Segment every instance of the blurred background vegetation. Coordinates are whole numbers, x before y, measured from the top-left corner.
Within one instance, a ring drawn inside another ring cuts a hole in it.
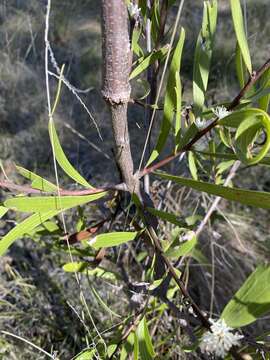
[[[53,180],[52,156],[47,128],[47,120],[44,70],[44,24],[46,0],[0,0],[0,155],[6,174],[15,181],[22,181],[16,177],[13,164],[18,164]],[[108,113],[100,93],[101,75],[100,0],[53,0],[50,30],[50,41],[58,64],[65,64],[65,75],[72,85],[87,92],[80,95],[93,115],[103,136],[103,142],[99,138],[94,124],[73,94],[64,87],[55,119],[64,149],[69,158],[82,174],[94,184],[117,181],[118,173],[113,159],[111,130]],[[63,255],[52,250],[50,238],[41,243],[25,239],[13,246],[8,256],[0,259],[0,328],[28,339],[50,352],[57,351],[61,359],[70,359],[85,346],[85,324],[78,317],[74,308],[80,313],[80,302],[75,279],[62,271]],[[265,211],[224,202],[220,205],[224,216],[218,215],[218,221],[205,231],[202,241],[205,246],[215,236],[220,239],[215,255],[217,262],[216,276],[219,282],[215,284],[216,311],[220,310],[227,300],[243,281],[255,262],[269,260],[270,240],[270,215]],[[234,61],[235,39],[228,0],[219,0],[219,17],[207,98],[210,105],[222,101],[231,100],[238,91]],[[242,1],[246,12],[248,40],[255,70],[270,56],[270,11],[269,0]],[[184,7],[181,24],[186,30],[186,41],[183,56],[181,76],[184,87],[184,100],[189,104],[192,100],[192,68],[195,43],[201,25],[203,0],[186,0]],[[0,359],[41,359],[46,358],[26,344],[0,334]],[[129,111],[129,123],[135,162],[138,162],[145,137],[143,108],[131,104]],[[243,171],[235,178],[237,183],[253,189],[270,190],[270,179],[267,166],[247,172]],[[202,199],[195,193],[184,189],[177,204],[172,194],[167,206],[176,212],[181,209],[188,216]],[[108,314],[104,312],[89,290],[87,296],[94,322],[99,326],[100,331],[109,328],[113,323]],[[97,279],[94,284],[104,299],[122,313],[118,299],[120,295],[127,307],[122,289],[109,287]],[[191,267],[192,292],[203,309],[209,302],[209,289],[200,288],[202,273]],[[0,235],[4,234],[16,219],[0,222]],[[175,353],[167,357],[179,359],[180,349],[174,349]],[[161,192],[164,184],[155,182],[154,186]],[[51,77],[52,89],[56,88],[57,82]],[[175,10],[174,6],[170,15],[173,21]],[[88,288],[87,279],[82,279],[83,283]],[[261,321],[257,326],[264,326],[265,322]],[[4,197],[0,190],[0,200]],[[165,233],[172,230],[164,228]],[[62,183],[67,180],[62,176]]]

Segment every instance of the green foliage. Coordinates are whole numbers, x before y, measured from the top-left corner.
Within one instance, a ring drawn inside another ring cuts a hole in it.
[[[153,168],[159,169],[166,164],[170,164],[169,170],[177,174],[191,173],[191,178],[159,172],[154,173],[158,178],[156,195],[151,187],[148,195],[143,190],[130,194],[123,190],[123,184],[109,188],[113,190],[82,196],[62,196],[57,173],[56,184],[18,165],[17,172],[30,182],[25,188],[40,190],[40,195],[29,195],[30,191],[1,200],[0,219],[10,215],[13,222],[12,211],[31,213],[5,234],[0,241],[0,255],[4,255],[14,241],[26,236],[52,252],[46,252],[46,261],[54,262],[53,254],[62,265],[62,275],[70,276],[67,285],[74,274],[79,286],[72,294],[78,295],[82,308],[69,302],[84,330],[74,335],[81,352],[74,346],[73,358],[79,360],[98,358],[148,360],[156,358],[169,359],[189,353],[196,359],[198,345],[195,336],[199,339],[208,320],[208,315],[201,321],[205,311],[214,314],[221,308],[214,288],[227,265],[227,256],[234,256],[226,242],[230,235],[222,231],[226,219],[236,235],[239,221],[221,209],[204,193],[249,206],[270,210],[270,193],[265,191],[246,190],[240,185],[233,187],[232,180],[226,182],[226,175],[239,159],[243,168],[258,165],[270,165],[270,119],[268,112],[270,97],[269,68],[263,75],[253,72],[240,0],[231,0],[230,5],[237,43],[235,56],[236,74],[242,91],[231,104],[235,95],[224,91],[207,92],[209,80],[217,82],[216,72],[220,67],[217,58],[213,75],[210,70],[214,48],[225,56],[215,41],[218,11],[218,0],[203,1],[202,25],[195,45],[194,59],[189,58],[189,46],[184,47],[186,34],[195,28],[178,28],[179,36],[169,59],[168,38],[176,33],[170,22],[183,2],[138,0],[125,2],[137,12],[136,17],[129,13],[132,54],[135,58],[129,79],[134,81],[133,104],[145,106],[145,115],[155,110],[154,139],[149,139],[148,166],[170,147],[171,154],[164,162],[156,163]],[[236,328],[251,324],[270,311],[269,266],[259,266],[248,278],[225,307],[221,315],[227,325]],[[63,81],[64,67],[62,67],[52,111],[49,115],[49,133],[54,159],[69,178],[88,189],[94,189],[69,161],[62,147],[52,118],[60,101],[61,86],[69,82]],[[71,216],[66,217],[68,228],[52,218],[69,209],[73,209]],[[182,316],[193,309],[197,319],[186,324]],[[14,272],[3,256],[4,270],[14,279]],[[105,169],[98,179],[105,189],[107,180]],[[208,236],[200,237],[201,229],[208,221]],[[190,84],[190,75],[185,69],[193,63],[192,90]],[[161,75],[165,57],[169,65],[166,75]],[[161,78],[165,82],[157,99],[158,82]],[[145,173],[153,173],[152,168],[136,173],[143,177]],[[192,335],[185,345],[184,337],[186,333]],[[250,181],[248,185],[255,189],[258,184]],[[245,347],[245,351],[253,354],[256,350]],[[102,199],[89,209],[86,205]],[[239,267],[245,263],[238,254]],[[181,153],[181,162],[172,163]],[[56,284],[51,291],[57,298]],[[184,187],[199,191],[195,195]],[[231,274],[224,274],[224,284]],[[77,93],[75,87],[70,87],[71,93]],[[9,179],[0,165],[7,183]],[[220,5],[220,14],[227,14]],[[125,178],[120,170],[121,183]],[[10,189],[24,189],[22,185]],[[65,242],[63,236],[74,241]],[[244,87],[249,80],[248,92]],[[208,277],[212,283],[208,290]],[[189,21],[182,18],[182,25]],[[7,291],[8,297],[12,295],[12,291]],[[109,104],[111,108],[120,104]],[[215,252],[216,246],[222,254]],[[69,230],[72,234],[62,234]],[[181,68],[182,57],[185,63]]]
[[[142,57],[137,60],[138,64],[133,70],[130,75],[130,80],[134,79],[136,77],[143,72],[152,64],[156,61],[159,60],[163,59],[164,57],[167,53],[169,48],[167,47],[169,46],[164,46],[164,47],[157,51],[150,54],[145,57]]]
[[[20,175],[31,181],[31,186],[35,189],[48,192],[56,192],[57,188],[57,186],[47,180],[36,174],[22,167],[18,166],[16,166],[16,168]]]
[[[200,33],[197,40],[194,58],[193,71],[193,94],[195,115],[199,117],[202,111],[205,99],[205,95],[207,88],[212,55],[214,44],[214,37],[216,29],[217,17],[217,1],[215,0],[213,2],[207,1],[204,2],[204,8],[202,26]]]
[[[103,197],[108,193],[103,192],[84,196],[48,196],[24,197],[19,196],[9,199],[4,202],[5,206],[16,211],[27,212],[35,212],[42,213],[54,210],[60,211],[69,209],[76,206],[85,204],[99,199]]]
[[[89,243],[94,249],[98,249],[104,247],[108,247],[117,246],[133,240],[137,237],[137,232],[114,232],[112,233],[106,233],[95,236],[94,238],[89,241]]]
[[[238,129],[235,134],[235,149],[237,157],[243,162],[249,165],[255,164],[261,161],[265,157],[269,150],[270,146],[270,118],[268,114],[260,109],[251,108],[247,109],[236,111],[220,120],[218,124]],[[266,135],[266,139],[259,152],[254,156],[251,155],[250,147],[254,142],[258,134],[262,129],[264,130]]]
[[[49,133],[52,146],[55,157],[59,165],[68,176],[75,181],[80,184],[88,188],[92,188],[92,187],[77,171],[69,161],[66,156],[62,148],[55,128],[54,123],[52,119],[50,119],[49,124]]]
[[[178,106],[178,111],[176,121],[176,126],[178,133],[180,130],[179,111],[179,107],[181,107],[181,84],[179,75],[181,63],[181,59],[185,38],[185,32],[183,28],[181,29],[178,42],[174,51],[170,67],[169,72],[164,102],[163,120],[161,126],[160,132],[155,149],[153,151],[147,164],[151,164],[159,155],[163,149],[165,145],[171,128],[173,124],[174,114]],[[176,135],[178,138],[179,136],[177,133]]]
[[[139,351],[140,356],[142,360],[150,360],[154,358],[155,357],[155,353],[154,349],[149,332],[148,327],[148,325],[145,317],[143,317],[138,326],[136,334],[138,339]]]
[[[209,194],[222,197],[231,201],[235,201],[245,205],[258,207],[259,208],[270,209],[270,194],[267,192],[255,191],[249,190],[245,190],[238,188],[230,188],[219,185],[194,180],[178,176],[175,176],[159,172],[154,173],[159,177],[165,179],[170,180],[184,186],[186,186],[202,192],[205,192]]]
[[[250,75],[252,71],[252,66],[250,56],[249,49],[246,37],[243,17],[240,0],[230,0],[231,9],[234,26],[235,31],[239,48],[240,48],[242,57],[248,71]]]
[[[19,224],[17,225],[11,230],[1,239],[0,244],[0,256],[3,256],[14,241],[36,228],[36,227],[44,222],[60,213],[61,211],[52,210],[47,212],[41,213],[37,213],[32,215]]]
[[[230,327],[236,328],[248,325],[255,321],[270,311],[270,266],[259,266],[247,279],[226,306],[223,311],[221,316]]]

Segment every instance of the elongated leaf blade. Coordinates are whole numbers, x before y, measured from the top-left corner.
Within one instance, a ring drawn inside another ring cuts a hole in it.
[[[244,21],[242,12],[240,0],[230,0],[232,16],[233,20],[234,27],[238,43],[239,46],[242,54],[243,60],[248,70],[249,74],[253,73],[252,72],[252,66],[251,61],[248,44],[246,36],[245,31]]]
[[[93,248],[98,249],[104,247],[108,247],[117,246],[130,241],[134,240],[137,235],[137,232],[115,232],[111,233],[106,233],[98,235],[92,239],[88,242]]]
[[[9,209],[3,206],[0,206],[0,219],[7,213]]]
[[[142,360],[150,360],[154,358],[155,356],[155,352],[152,343],[147,324],[146,319],[144,316],[143,318],[140,322],[137,329],[137,334],[139,345],[139,350],[140,356]]]
[[[148,211],[155,216],[156,216],[165,221],[167,221],[177,226],[183,226],[186,224],[182,221],[181,221],[177,215],[160,210],[153,208],[147,207],[147,211]]]
[[[255,164],[263,160],[270,148],[270,118],[268,114],[261,109],[253,108],[250,108],[242,110],[236,111],[225,117],[219,120],[219,124],[225,126],[237,128],[236,134],[235,135],[236,153],[239,159],[243,162],[249,165]],[[266,134],[266,139],[262,146],[261,145],[260,151],[253,156],[249,148],[256,136],[258,131],[263,129]]]
[[[177,176],[175,176],[159,172],[154,173],[160,177],[194,189],[203,192],[213,195],[219,196],[228,200],[235,201],[241,203],[245,205],[268,209],[270,208],[270,193],[250,190],[245,190],[237,188],[230,188],[219,185],[204,182]]]
[[[130,80],[134,79],[136,77],[144,71],[152,64],[157,60],[159,60],[163,58],[166,54],[168,51],[168,46],[164,46],[164,47],[157,51],[152,53],[144,58],[145,59],[140,59],[138,60],[139,64],[131,73],[129,79]]]
[[[178,72],[175,75],[175,80],[176,84],[175,85],[176,105],[175,124],[175,152],[179,151],[178,150],[178,144],[180,140],[181,132],[181,115],[182,95],[182,86],[180,76]]]
[[[96,349],[91,349],[89,350],[85,350],[76,355],[77,356],[73,359],[76,360],[90,360],[94,359],[94,357],[96,353]]]
[[[234,328],[238,328],[250,324],[270,311],[270,266],[259,266],[247,279],[226,306],[223,311],[221,316],[225,321],[227,325]]]
[[[192,238],[182,243],[177,242],[179,244],[169,247],[169,249],[167,250],[166,251],[165,255],[171,258],[178,258],[181,256],[185,256],[190,254],[196,245],[197,244],[197,240],[196,236],[191,234]]]
[[[243,60],[242,54],[238,43],[237,42],[236,51],[235,59],[236,65],[236,69],[237,77],[239,82],[240,88],[243,88],[245,84],[245,74],[246,70]]]
[[[108,270],[101,267],[97,267],[94,269],[89,268],[89,263],[85,262],[70,262],[72,263],[67,263],[63,266],[63,270],[66,272],[72,272],[70,273],[79,272],[89,275],[87,276],[93,276],[102,278],[107,280],[111,280],[113,281],[119,278],[118,274]]]
[[[196,117],[200,116],[201,112],[202,112],[205,99],[205,95],[207,88],[212,55],[214,44],[214,36],[216,28],[217,18],[217,1],[215,0],[213,2],[207,1],[204,2],[204,9],[203,16],[202,27],[197,40],[195,51],[193,70],[193,88],[194,110]]]
[[[268,111],[270,100],[270,93],[267,94],[259,99],[259,107],[266,112]],[[268,90],[269,92],[270,88],[270,69],[268,69],[263,75],[261,81],[263,83],[263,87],[266,91]]]
[[[33,188],[38,189],[42,191],[50,192],[54,192],[57,190],[57,186],[47,180],[36,174],[22,167],[18,166],[16,166],[16,168],[21,175],[28,179],[32,182],[31,184]]]
[[[179,88],[179,79],[176,83],[176,74],[179,74],[180,70],[182,53],[185,37],[185,32],[182,27],[180,34],[178,42],[174,51],[173,57],[171,62],[167,84],[165,97],[164,104],[164,113],[160,131],[156,146],[151,155],[147,165],[151,164],[159,155],[163,149],[166,143],[172,124],[173,124],[174,114],[177,107],[177,102],[179,102],[179,99],[177,99],[177,94],[179,97],[179,90],[176,95],[175,87]]]
[[[188,159],[189,169],[192,176],[194,180],[198,180],[198,174],[196,162],[196,158],[193,152],[191,151],[189,151],[188,154]]]
[[[50,120],[49,123],[49,133],[52,146],[54,150],[56,159],[59,165],[66,174],[75,181],[80,184],[88,188],[92,188],[92,187],[79,173],[69,161],[66,156],[63,150],[58,137],[54,124],[52,120]]]
[[[200,151],[196,151],[197,153],[208,156],[220,159],[236,160],[238,159],[236,155],[232,153],[218,153],[208,152]],[[270,166],[270,157],[263,157],[265,158],[261,160],[258,165],[261,165]]]
[[[53,210],[52,211],[46,212],[42,214],[38,213],[32,215],[17,225],[4,236],[0,241],[0,256],[4,255],[5,253],[15,240],[16,240],[29,232],[30,232],[39,225],[46,221],[47,220],[57,215],[61,211],[57,211]]]
[[[18,211],[27,212],[39,212],[41,213],[53,210],[59,211],[68,209],[76,206],[81,205],[97,200],[106,195],[106,192],[102,192],[100,193],[83,196],[60,196],[62,197],[54,196],[20,197],[20,196],[6,200],[4,204],[7,207]]]

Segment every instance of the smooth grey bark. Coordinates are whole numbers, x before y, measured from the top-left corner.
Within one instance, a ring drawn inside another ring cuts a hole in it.
[[[104,98],[108,104],[111,114],[112,125],[116,151],[116,160],[122,175],[124,181],[127,187],[130,192],[137,192],[138,188],[136,179],[133,173],[134,167],[131,153],[129,135],[127,117],[127,109],[130,96],[130,91],[129,76],[131,68],[131,54],[128,27],[128,19],[127,6],[124,0],[102,0],[102,34],[103,68],[103,86],[102,93]]]

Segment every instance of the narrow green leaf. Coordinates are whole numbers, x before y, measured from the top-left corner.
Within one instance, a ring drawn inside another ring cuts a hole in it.
[[[160,50],[153,52],[149,55],[144,58],[142,58],[138,60],[139,64],[131,73],[129,79],[132,80],[144,71],[152,64],[157,60],[159,60],[163,58],[166,54],[168,51],[169,47],[167,45],[163,47]]]
[[[0,206],[0,219],[7,213],[9,209],[3,206]]]
[[[126,360],[129,354],[131,354],[133,350],[134,346],[134,334],[135,333],[131,332],[127,339],[124,343],[122,347],[121,353],[120,356],[120,360]],[[132,358],[135,359],[135,358],[136,357]]]
[[[175,85],[176,105],[175,124],[175,152],[179,151],[178,150],[178,145],[180,140],[181,132],[181,115],[182,95],[182,88],[180,76],[178,72],[175,75]]]
[[[117,246],[130,241],[134,240],[137,235],[137,232],[114,232],[112,233],[106,233],[98,235],[91,239],[88,243],[90,245],[94,248],[97,249],[104,247],[108,247]]]
[[[196,159],[194,153],[191,151],[189,151],[188,154],[188,159],[189,169],[193,179],[196,180],[198,180],[198,173],[196,163]]]
[[[241,161],[249,165],[255,164],[261,161],[265,157],[268,152],[270,148],[270,118],[267,113],[260,109],[252,108],[236,111],[225,117],[219,120],[219,125],[237,128],[235,136],[235,144],[236,154]],[[259,130],[264,130],[266,134],[266,139],[260,150],[256,155],[252,156],[250,145],[253,145],[253,142],[257,135]]]
[[[103,300],[96,290],[92,284],[90,287],[92,292],[95,297],[97,301],[103,308],[107,313],[116,317],[121,318],[121,316],[120,315],[116,313],[112,310],[110,308]]]
[[[66,174],[75,181],[80,184],[88,188],[92,188],[92,187],[78,172],[69,161],[66,156],[62,148],[55,128],[54,124],[52,120],[50,120],[49,123],[49,133],[52,146],[54,150],[56,159],[59,165]]]
[[[76,355],[77,356],[73,359],[76,360],[90,360],[94,359],[94,355],[96,358],[95,354],[96,356],[96,349],[88,349],[90,350],[85,350]]]
[[[140,322],[137,329],[137,333],[139,345],[139,352],[142,360],[150,360],[154,358],[155,354],[151,339],[148,328],[147,324],[146,319],[144,316],[143,318]]]
[[[4,202],[4,205],[9,208],[19,211],[26,212],[46,212],[51,210],[55,210],[59,211],[68,209],[73,207],[91,202],[101,198],[106,195],[106,192],[102,192],[100,193],[83,196],[48,196],[22,197],[20,196],[9,199]]]
[[[270,311],[270,266],[259,266],[247,279],[226,306],[223,311],[221,316],[225,321],[227,325],[234,328],[238,328],[250,324]]]
[[[192,254],[192,250],[193,250],[197,243],[197,239],[194,233],[192,232],[186,234],[189,235],[190,235],[190,240],[188,240],[182,243],[177,240],[166,250],[165,255],[171,258],[178,258],[182,256],[186,256],[187,255]]]
[[[259,107],[266,112],[268,112],[269,105],[270,101],[270,93],[267,94],[259,99]],[[266,70],[268,71],[265,71],[261,79],[262,85],[263,85],[263,89],[268,90],[270,90],[270,69]]]
[[[180,139],[178,146],[178,150],[180,150],[189,143],[190,140],[198,133],[198,129],[195,123],[192,123],[189,127],[184,133],[182,137]]]
[[[185,37],[185,32],[183,28],[181,28],[180,36],[173,55],[170,67],[165,96],[164,103],[164,111],[163,118],[159,135],[156,146],[151,155],[148,161],[147,165],[151,164],[159,155],[163,149],[166,143],[171,127],[173,124],[175,110],[177,109],[177,101],[178,103],[178,112],[179,110],[179,101],[182,100],[176,97],[179,96],[179,89],[181,95],[181,91],[179,88],[179,77],[177,83],[176,78],[176,74],[180,75],[179,74],[180,70],[182,53]],[[175,89],[176,87],[178,90],[177,95]]]
[[[203,109],[208,82],[210,68],[213,48],[214,46],[214,35],[216,30],[217,16],[217,1],[215,0],[213,2],[205,1],[204,4],[202,27],[197,40],[195,51],[194,61],[193,68],[193,88],[194,110],[196,117],[200,116]]]
[[[138,337],[136,331],[134,334],[134,343],[133,358],[135,360],[139,360],[139,342]]]
[[[57,190],[57,186],[47,180],[36,174],[22,167],[18,166],[16,166],[17,171],[18,169],[19,174],[30,180],[33,188],[38,189],[42,191],[50,192],[54,192]]]
[[[223,173],[233,165],[235,161],[233,160],[227,160],[229,161],[224,161],[219,163],[216,168],[217,169],[216,174],[217,176],[222,174]]]
[[[236,72],[239,83],[241,89],[244,87],[245,83],[245,66],[243,63],[243,59],[241,51],[238,43],[237,42],[236,49],[235,61],[236,63]]]
[[[240,0],[230,0],[231,9],[234,27],[238,43],[239,46],[242,54],[243,60],[246,66],[249,73],[250,75],[252,72],[252,66],[251,61],[248,44],[246,37],[245,30],[244,21],[241,7]]]
[[[57,211],[53,210],[42,214],[38,213],[32,215],[17,225],[4,236],[0,241],[0,256],[4,255],[7,250],[12,244],[14,241],[31,231],[36,227],[44,222],[60,213],[60,211]]]
[[[175,182],[184,186],[190,187],[196,190],[224,198],[229,200],[238,202],[246,205],[269,209],[270,207],[270,193],[250,190],[245,190],[237,188],[230,188],[222,186],[194,180],[172,175],[167,174],[159,172],[155,172],[156,176]]]
[[[91,264],[86,262],[70,262],[72,263],[67,263],[63,266],[63,270],[66,272],[72,272],[70,273],[76,272],[80,272],[88,275],[89,276],[93,276],[102,278],[108,280],[116,280],[119,278],[118,274],[108,270],[101,267],[97,267],[94,269],[89,268]]]
[[[134,53],[138,56],[142,57],[144,54],[142,49],[139,44],[139,40],[141,35],[141,27],[136,25],[133,31],[132,36],[131,48]]]
[[[177,226],[184,226],[184,222],[179,219],[179,216],[160,210],[158,210],[154,208],[147,207],[147,211],[165,221],[167,221]]]
[[[232,153],[216,153],[200,151],[196,151],[196,152],[201,154],[204,155],[220,159],[227,159],[236,160],[238,159],[236,155]],[[259,165],[263,165],[270,166],[270,157],[265,157],[257,164]]]

